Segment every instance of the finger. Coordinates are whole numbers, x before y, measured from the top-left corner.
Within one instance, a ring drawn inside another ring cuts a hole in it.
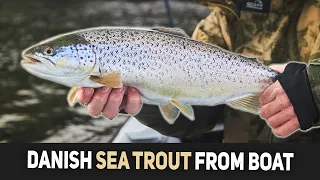
[[[277,94],[281,92],[282,89],[280,88],[281,86],[279,82],[277,80],[276,82],[269,86],[262,94],[260,98],[260,102],[261,106],[262,106],[272,101],[276,98]]]
[[[109,97],[107,102],[102,112],[105,117],[111,120],[119,114],[119,108],[122,102],[126,88],[124,85],[122,88],[117,88],[112,90]]]
[[[82,88],[79,92],[78,96],[78,100],[81,104],[86,105],[90,102],[91,99],[94,92],[94,89],[92,88]]]
[[[109,95],[111,91],[111,88],[107,87],[101,87],[103,88],[99,88],[94,94],[89,104],[88,105],[88,110],[91,115],[95,116],[100,115],[108,99]]]
[[[295,114],[293,106],[289,106],[289,107],[283,110],[267,119],[267,123],[271,126],[269,127],[276,128],[280,126],[286,122],[287,121],[291,119],[297,115]]]
[[[263,118],[267,119],[276,114],[284,109],[285,109],[291,105],[291,103],[286,94],[282,94],[282,95],[277,96],[275,100],[261,107],[260,114]]]
[[[283,63],[285,64],[273,64],[269,66],[270,68],[280,73],[282,73],[284,70],[287,64],[288,63]]]
[[[300,125],[298,120],[297,117],[295,117],[291,119],[284,124],[277,128],[273,130],[274,134],[281,137],[285,137],[291,134],[295,131],[300,128]]]
[[[141,103],[140,94],[138,90],[134,88],[129,88],[127,96],[128,96],[127,99],[127,103],[125,107],[125,111],[129,114],[133,115],[139,112],[139,111],[141,107]]]

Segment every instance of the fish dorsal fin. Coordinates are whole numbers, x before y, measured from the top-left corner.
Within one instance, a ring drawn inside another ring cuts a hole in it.
[[[180,110],[182,114],[188,118],[189,120],[194,121],[195,119],[195,117],[193,109],[191,105],[183,104],[176,100],[171,100],[171,104],[172,104]]]
[[[78,93],[81,88],[79,87],[72,87],[69,91],[67,98],[67,103],[68,101],[69,106],[73,107],[74,105],[78,100]]]
[[[226,104],[232,108],[247,112],[254,114],[258,114],[260,109],[259,96],[258,94],[251,94],[249,95],[241,98],[233,99],[227,101]]]
[[[176,107],[170,103],[166,103],[168,104],[160,104],[159,107],[161,113],[164,119],[170,124],[174,124],[175,120],[176,121],[180,114],[180,110]]]
[[[109,73],[109,74],[98,76],[91,75],[89,79],[102,85],[113,88],[121,88],[123,84],[122,85],[121,78],[120,74],[116,73]]]
[[[171,34],[185,37],[190,38],[187,33],[183,30],[179,28],[175,28],[161,27],[155,27],[150,29],[155,30],[157,31]]]

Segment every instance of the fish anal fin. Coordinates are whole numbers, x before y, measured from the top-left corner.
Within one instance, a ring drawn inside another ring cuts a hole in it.
[[[69,105],[69,106],[73,107],[74,105],[78,100],[78,92],[79,92],[81,88],[79,87],[72,87],[69,91],[67,97],[67,101]]]
[[[191,105],[181,103],[178,101],[173,99],[172,101],[171,99],[171,104],[172,104],[180,110],[182,114],[188,118],[189,120],[194,121],[195,119],[195,117],[193,109]]]
[[[190,38],[189,37],[189,35],[183,30],[179,28],[175,28],[161,27],[156,27],[152,28],[152,30],[156,30],[157,31],[171,34],[181,36]]]
[[[161,113],[164,119],[170,124],[174,124],[174,123],[177,119],[179,117],[180,113],[179,109],[175,107],[175,106],[170,103],[166,104],[160,104],[159,107]]]
[[[232,108],[236,109],[250,113],[255,114],[259,114],[260,108],[259,95],[257,94],[251,94],[245,97],[231,100],[229,100],[225,103]]]
[[[110,73],[108,74],[99,76],[95,76],[91,75],[89,79],[93,81],[108,87],[115,88],[121,88],[123,85],[121,81],[121,75],[118,73]]]

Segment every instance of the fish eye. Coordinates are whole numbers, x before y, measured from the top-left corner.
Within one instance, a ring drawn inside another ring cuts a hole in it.
[[[53,55],[53,48],[52,48],[48,46],[47,45],[44,49],[44,54],[49,55]]]

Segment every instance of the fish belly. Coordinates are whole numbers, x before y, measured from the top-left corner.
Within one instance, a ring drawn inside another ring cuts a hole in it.
[[[171,96],[160,94],[161,93],[155,91],[151,91],[147,89],[139,87],[135,87],[139,90],[141,97],[141,101],[146,104],[155,105],[165,104],[170,103],[171,100],[175,100],[181,103],[192,105],[201,106],[215,106],[221,104],[223,104],[228,100],[236,98],[239,98],[250,95],[254,92],[259,92],[259,90],[255,91],[252,89],[237,90],[237,91],[231,89],[229,92],[226,92],[222,94],[215,94],[217,95],[212,94],[211,96],[201,96],[200,90],[199,92],[199,96],[197,97],[179,96]],[[210,91],[215,92],[215,88]]]

